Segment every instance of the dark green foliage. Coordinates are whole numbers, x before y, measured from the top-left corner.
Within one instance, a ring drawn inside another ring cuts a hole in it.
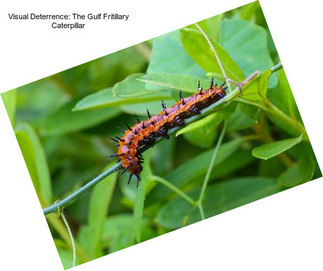
[[[203,207],[205,216],[209,217],[316,178],[321,174],[283,69],[273,72],[270,68],[280,61],[257,1],[238,9],[210,18],[199,23],[217,52],[227,74],[232,80],[241,81],[258,69],[261,74],[242,89],[242,96],[236,95],[227,103],[220,106],[206,116],[186,126],[144,153],[145,162],[139,189],[134,180],[127,186],[128,174],[122,175],[115,173],[106,178],[65,209],[65,213],[76,240],[77,263],[82,263],[202,219],[202,213],[198,206]],[[107,160],[106,156],[116,152],[117,148],[109,137],[121,135],[116,126],[125,127],[124,122],[132,125],[131,121],[136,113],[141,120],[147,118],[146,109],[155,114],[161,111],[161,99],[169,106],[177,101],[180,89],[185,97],[197,91],[197,81],[201,80],[204,89],[209,87],[210,75],[215,76],[215,82],[223,82],[223,75],[209,44],[194,24],[144,43],[101,58],[11,91],[2,95],[13,127],[42,207],[46,207],[76,190],[107,168],[115,164],[115,160]],[[59,217],[51,213],[47,218],[65,268],[70,267],[72,257],[71,244],[66,230]],[[225,137],[219,148],[214,163],[209,166],[217,140],[226,122]],[[202,186],[209,168],[211,168],[203,202],[199,202]]]

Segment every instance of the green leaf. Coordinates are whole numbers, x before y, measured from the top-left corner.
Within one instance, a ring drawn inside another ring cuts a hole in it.
[[[258,175],[260,176],[272,178],[278,179],[277,178],[282,172],[286,170],[286,167],[278,157],[273,157],[272,159],[266,160],[260,160],[259,168],[258,171]]]
[[[207,72],[212,72],[222,74],[221,70],[217,62],[213,52],[210,47],[204,36],[197,29],[189,28],[185,28],[180,30],[181,40],[184,47],[188,54],[193,58],[196,63],[200,66]],[[234,80],[239,81],[243,79],[244,75],[239,67],[230,56],[227,51],[215,42],[211,40],[213,46],[216,52],[222,63],[223,67],[226,72],[228,77],[232,78]]]
[[[182,188],[196,178],[200,177],[206,174],[211,158],[213,154],[214,150],[206,151],[190,160],[177,168],[164,177],[166,180],[179,188]],[[239,147],[242,143],[244,139],[240,138],[223,144],[220,147],[214,163],[213,168],[215,168],[223,161],[234,153]],[[174,193],[166,187],[158,183],[151,191],[148,195],[146,201],[146,205],[149,205],[165,199]]]
[[[262,146],[254,148],[252,151],[253,156],[257,158],[266,160],[276,156],[282,153],[291,148],[302,141],[302,134],[301,136],[294,138],[287,139],[274,142],[262,145]]]
[[[116,83],[112,89],[112,92],[114,96],[121,97],[129,97],[146,96],[151,94],[155,94],[159,90],[146,90],[146,87],[144,83],[138,80],[139,79],[145,74],[142,73],[138,73],[140,74],[134,74],[127,77],[127,78],[120,82]]]
[[[159,176],[163,176],[167,173],[170,172],[173,167],[173,159],[175,152],[174,152],[176,144],[176,138],[172,136],[167,140],[164,140],[160,142],[154,146],[154,150],[152,153],[152,164],[155,165],[154,170],[154,174],[158,175]]]
[[[150,62],[147,71],[148,74],[163,73],[169,73],[180,74],[199,77],[205,77],[205,73],[192,59],[186,52],[181,43],[179,31],[177,30],[153,39],[152,46],[152,50],[150,58]]]
[[[109,206],[113,193],[116,181],[117,173],[112,173],[114,174],[108,176],[95,186],[91,194],[89,205],[88,224],[88,238],[86,250],[88,251],[88,255],[90,259],[93,259],[102,256],[103,254],[101,243],[102,236],[104,224],[106,219]],[[115,163],[107,165],[103,171],[111,167]]]
[[[300,114],[299,114],[296,103],[293,96],[290,86],[285,73],[283,69],[282,69],[277,72],[277,73],[279,85],[281,90],[280,93],[280,99],[283,101],[287,108],[287,114],[291,116],[292,118],[296,119],[301,120]]]
[[[36,133],[31,126],[26,123],[21,123],[16,127],[15,132],[17,139],[25,161],[37,194],[43,208],[52,202],[52,195],[50,175],[45,153],[41,143]]]
[[[271,72],[270,70],[267,70],[263,72],[245,87],[244,88],[242,92],[242,98],[253,102],[259,103],[259,105],[263,105],[264,103],[264,99],[267,95],[268,83]]]
[[[200,129],[196,129],[190,132],[184,134],[184,138],[189,142],[192,144],[201,148],[208,148],[212,146],[216,138],[217,132],[217,128],[216,130],[217,124],[214,122],[209,125],[201,127]]]
[[[146,102],[137,104],[131,104],[123,105],[120,107],[123,112],[134,115],[134,114],[147,117],[147,110],[146,112],[147,108],[151,114],[155,115],[159,113],[163,110],[161,104],[161,100],[163,99],[161,99],[157,101]],[[164,99],[164,101],[167,106],[167,107],[172,105],[176,103],[175,99],[171,99],[167,98],[169,99]]]
[[[250,21],[251,19],[255,14],[256,9],[260,7],[258,1],[256,1],[242,7],[241,10],[240,17],[241,19]]]
[[[78,102],[72,110],[75,111],[91,109],[116,106],[132,104],[138,104],[150,101],[159,101],[162,99],[168,99],[172,98],[171,94],[167,91],[160,91],[156,93],[145,96],[131,97],[123,98],[114,96],[111,88],[108,88],[89,95],[85,97]]]
[[[217,126],[222,122],[226,115],[222,110],[221,112],[217,112],[210,115],[206,117],[191,124],[177,132],[176,136],[183,134],[185,139],[192,144],[202,148],[208,148],[212,146],[216,138],[217,132]]]
[[[132,240],[133,220],[133,216],[129,214],[122,214],[120,215],[116,215],[108,217],[105,222],[102,240],[103,246],[109,248],[109,252],[111,253],[130,246],[133,244]],[[156,234],[151,228],[148,220],[144,218],[141,225],[142,239],[141,241],[144,241],[156,236]]]
[[[234,153],[235,154],[230,156],[226,159],[220,163],[219,162],[218,166],[213,169],[211,175],[211,179],[214,180],[214,179],[226,177],[228,174],[235,173],[240,169],[244,169],[247,165],[256,160],[251,154],[249,150],[238,150]]]
[[[41,126],[41,133],[48,135],[55,135],[78,131],[95,126],[96,125],[107,120],[111,119],[119,114],[120,114],[120,110],[116,108],[105,108],[95,109],[84,111],[72,111],[75,104],[78,99],[74,99],[66,104],[58,110],[47,117],[44,121]]]
[[[228,180],[209,186],[206,191],[205,199],[203,205],[206,217],[210,217],[259,199],[277,192],[279,192],[279,188],[275,180],[273,179],[258,177],[246,177],[242,178],[239,178]],[[175,229],[183,226],[184,221],[188,224],[196,222],[200,220],[200,215],[197,207],[193,208],[191,204],[179,197],[177,197],[167,203],[158,211],[156,219],[158,224],[169,229]],[[197,198],[200,192],[200,187],[188,193],[188,195],[194,198]]]
[[[16,106],[16,95],[17,91],[18,90],[14,89],[3,93],[1,93],[1,96],[3,100],[6,110],[12,126],[14,126],[14,121]]]
[[[185,139],[192,144],[202,148],[207,148],[211,147],[214,142],[216,138],[218,125],[230,114],[234,111],[236,105],[232,104],[233,105],[227,106],[220,111],[214,113],[202,119],[192,123],[177,132],[176,136],[181,135],[179,134],[184,134]]]
[[[209,125],[212,125],[211,129],[215,130],[218,125],[231,114],[234,112],[236,108],[236,104],[233,103],[231,104],[223,107],[222,110],[211,114],[207,116],[202,119],[196,121],[179,130],[176,134],[176,138],[179,135],[184,134],[201,129],[205,128]],[[202,132],[200,138],[204,138],[208,136],[204,135],[204,137]]]
[[[266,109],[265,113],[268,118],[279,127],[285,131],[289,134],[293,136],[298,136],[303,135],[303,140],[308,140],[308,137],[305,129],[301,122],[298,121],[294,119],[287,115],[268,100],[265,99],[266,105]]]
[[[266,30],[259,26],[246,20],[236,19],[224,19],[221,25],[220,38],[220,43],[242,70],[245,76],[247,76],[257,70],[263,71],[273,66],[273,62],[272,62],[267,44],[267,34]]]
[[[223,120],[222,115],[224,115],[220,112],[215,112],[200,120],[194,122],[181,129],[176,133],[176,137],[182,134],[188,133],[193,131],[204,127],[216,121],[219,123]]]
[[[207,35],[209,38],[217,42],[218,42],[219,38],[220,27],[222,20],[224,16],[224,13],[217,15],[199,22],[198,23],[198,24],[203,30]]]
[[[313,176],[315,167],[315,163],[313,157],[314,156],[305,156],[307,157],[302,157],[296,164],[289,168],[278,177],[278,182],[281,186],[288,187],[292,187],[311,180]]]
[[[270,87],[269,85],[269,91],[268,89],[267,97],[270,101],[272,103],[278,108],[293,119],[296,120],[301,121],[301,117],[298,111],[298,109],[291,90],[285,73],[283,69],[281,69],[272,75],[276,75],[278,79],[278,84],[274,87]]]
[[[146,83],[150,85],[160,86],[167,89],[170,88],[178,90],[185,92],[193,93],[197,92],[197,87],[198,81],[201,81],[201,86],[205,88],[208,88],[210,84],[210,79],[202,79],[198,77],[184,75],[180,74],[160,73],[158,74],[149,74],[142,76],[139,80]]]
[[[241,104],[238,104],[236,109],[229,119],[227,129],[229,131],[236,131],[248,128],[258,122],[258,117],[260,112],[259,108],[239,103]]]
[[[141,242],[141,235],[142,223],[143,217],[144,203],[146,196],[146,188],[149,176],[151,176],[151,172],[149,162],[150,164],[150,151],[146,151],[143,156],[146,163],[141,174],[141,181],[139,185],[137,193],[134,204],[133,223],[133,238],[137,243]]]

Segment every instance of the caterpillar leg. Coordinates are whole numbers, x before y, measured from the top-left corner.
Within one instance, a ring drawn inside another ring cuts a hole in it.
[[[106,158],[110,158],[123,156],[126,154],[123,153],[121,154],[113,154],[106,156]]]
[[[127,184],[129,185],[132,177],[133,175],[134,174],[130,174],[129,177]]]
[[[213,88],[214,84],[214,77],[211,78],[210,88]]]
[[[139,185],[140,181],[141,183],[141,179],[139,174],[130,174],[128,181],[127,185],[128,184],[129,185],[131,181],[132,176],[135,175],[137,179],[137,184],[136,185],[138,189]]]
[[[134,175],[136,176],[137,180],[137,189],[139,186],[140,181],[141,183],[141,179],[139,174]]]
[[[151,115],[148,109],[146,109],[149,120],[151,117]]]

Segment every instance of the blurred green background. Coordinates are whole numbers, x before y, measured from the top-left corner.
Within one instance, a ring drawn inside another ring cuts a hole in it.
[[[198,23],[211,40],[218,53],[228,75],[236,81],[241,81],[257,69],[262,72],[260,78],[243,92],[242,97],[203,119],[190,125],[168,140],[164,140],[146,152],[142,183],[138,190],[134,182],[127,186],[128,175],[119,176],[115,172],[64,210],[76,241],[77,263],[82,263],[192,223],[201,220],[201,212],[196,204],[223,121],[227,119],[227,131],[216,158],[203,202],[203,208],[206,218],[316,178],[321,174],[283,69],[273,73],[269,69],[280,61],[258,1],[203,21]],[[47,207],[58,199],[62,199],[116,162],[105,157],[117,150],[109,137],[121,135],[116,126],[124,126],[124,122],[130,124],[136,113],[142,120],[146,118],[146,107],[153,114],[161,112],[161,99],[169,106],[177,102],[179,89],[187,96],[195,92],[198,80],[202,81],[204,88],[208,87],[211,74],[219,82],[224,81],[221,72],[208,45],[196,26],[192,25],[84,64],[2,94],[4,102],[42,207]],[[71,243],[64,225],[56,214],[47,215],[51,232],[65,268],[71,267],[72,259]]]

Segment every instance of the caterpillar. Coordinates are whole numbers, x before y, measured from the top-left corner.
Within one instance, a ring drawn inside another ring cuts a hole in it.
[[[133,175],[135,175],[137,179],[137,188],[141,180],[140,174],[143,169],[142,164],[144,162],[140,148],[143,147],[152,146],[158,137],[165,137],[169,138],[168,134],[168,130],[174,127],[185,125],[185,119],[198,114],[203,109],[226,96],[225,80],[221,87],[214,83],[214,78],[211,79],[210,89],[203,90],[198,80],[198,89],[196,93],[188,97],[183,98],[181,90],[179,94],[180,100],[172,106],[167,108],[162,100],[162,112],[152,117],[147,109],[148,120],[140,121],[136,116],[136,124],[130,128],[126,123],[127,131],[119,127],[124,134],[120,137],[110,138],[115,141],[118,148],[118,152],[107,157],[119,157],[122,165],[115,170],[122,170],[122,174],[129,170],[130,174],[128,184],[129,184]]]

